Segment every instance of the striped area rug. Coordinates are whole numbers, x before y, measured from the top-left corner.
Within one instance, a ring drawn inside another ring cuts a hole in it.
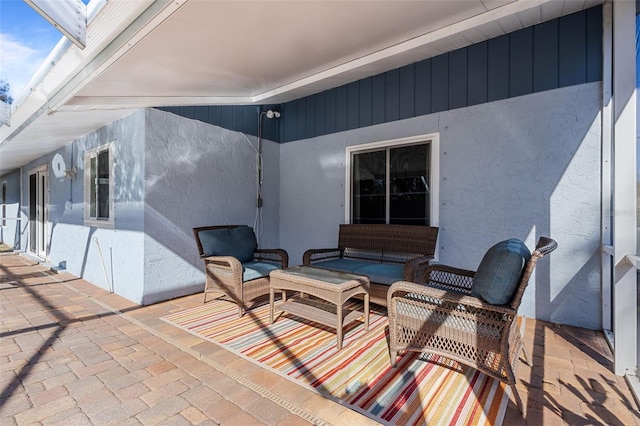
[[[362,322],[357,321],[346,327],[342,350],[336,350],[336,336],[333,329],[286,314],[281,315],[273,325],[269,325],[269,304],[251,310],[241,318],[237,318],[237,305],[228,302],[215,300],[201,306],[167,316],[162,319],[189,332],[214,342],[301,385],[313,388],[320,393],[383,424],[422,425],[456,425],[501,424],[509,401],[509,392],[503,384],[475,370],[436,356],[427,357],[410,354],[401,357],[395,369],[390,366],[388,343],[388,321],[384,309],[372,304],[369,332],[365,332]]]

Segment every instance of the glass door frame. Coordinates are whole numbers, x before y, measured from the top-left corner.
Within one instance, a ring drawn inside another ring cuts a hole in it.
[[[48,237],[48,216],[49,194],[49,185],[48,166],[45,165],[32,170],[28,173],[29,191],[29,219],[30,223],[29,230],[29,239],[28,248],[30,252],[39,257],[46,260],[47,256]],[[35,186],[31,180],[34,175]]]

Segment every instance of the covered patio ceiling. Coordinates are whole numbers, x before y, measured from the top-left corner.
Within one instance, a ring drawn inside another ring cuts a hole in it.
[[[87,46],[83,51],[66,40],[62,40],[12,108],[11,127],[0,127],[0,176],[89,133],[141,107],[190,105],[275,104],[295,99],[479,42],[599,4],[600,0],[482,0],[380,1],[297,1],[109,0],[92,0],[88,7],[92,16],[87,29]]]

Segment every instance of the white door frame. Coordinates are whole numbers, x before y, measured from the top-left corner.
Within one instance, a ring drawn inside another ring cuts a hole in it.
[[[28,248],[30,252],[43,259],[47,260],[48,232],[49,227],[48,222],[49,188],[49,173],[48,166],[46,165],[30,170],[28,174],[29,184],[29,210],[31,213],[31,191],[35,190],[36,206],[32,206],[36,208],[35,227],[30,227]],[[32,189],[31,178],[34,174],[36,177],[36,186]],[[31,243],[35,237],[35,246]],[[31,235],[33,229],[36,235]]]
[[[637,321],[637,278],[636,269],[625,260],[628,255],[635,255],[636,249],[636,100],[635,51],[635,2],[613,1],[613,65],[612,69],[613,83],[613,213],[612,217],[613,273],[612,289],[613,303],[613,331],[615,343],[614,356],[614,370],[617,375],[630,374],[636,376],[638,348]]]
[[[602,215],[602,240],[603,246],[602,269],[602,316],[603,328],[613,349],[615,374],[625,377],[636,399],[640,401],[640,384],[638,367],[640,355],[638,345],[640,341],[638,321],[637,271],[640,267],[640,259],[636,254],[637,245],[636,200],[636,172],[638,166],[636,160],[636,45],[636,2],[620,1],[606,1],[603,6],[603,102]]]

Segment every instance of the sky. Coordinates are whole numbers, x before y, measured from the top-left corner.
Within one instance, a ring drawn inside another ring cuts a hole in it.
[[[8,82],[11,87],[10,94],[15,99],[20,93],[60,39],[64,37],[57,29],[42,17],[23,0],[0,0],[0,79]],[[88,0],[83,0],[87,4]]]

